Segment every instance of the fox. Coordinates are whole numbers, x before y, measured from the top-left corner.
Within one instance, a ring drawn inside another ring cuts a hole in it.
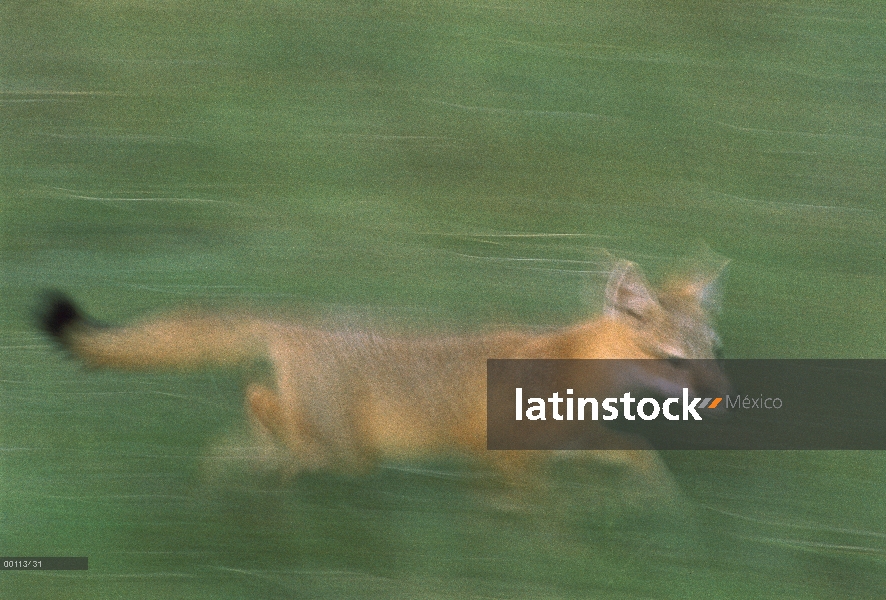
[[[286,449],[289,473],[316,471],[366,472],[381,461],[456,453],[481,460],[510,481],[518,481],[557,451],[487,451],[486,360],[492,358],[571,359],[668,359],[638,362],[629,383],[676,396],[684,386],[699,394],[726,386],[725,374],[717,368],[693,368],[697,359],[716,359],[721,344],[713,326],[720,270],[669,279],[659,290],[652,287],[636,263],[621,260],[611,269],[605,289],[603,313],[576,324],[547,331],[508,329],[468,335],[428,335],[386,334],[352,327],[339,329],[265,317],[194,310],[177,310],[123,326],[102,326],[84,314],[69,297],[55,292],[46,300],[40,316],[41,328],[90,369],[196,369],[209,365],[231,366],[262,360],[271,367],[272,381],[254,380],[245,385],[245,407],[251,423]],[[622,466],[666,487],[672,486],[668,472],[655,452],[641,440],[605,429],[596,422],[583,422],[584,435],[597,439],[596,451],[565,451]]]

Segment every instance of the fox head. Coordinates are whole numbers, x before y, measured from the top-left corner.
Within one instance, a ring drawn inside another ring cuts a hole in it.
[[[635,264],[624,261],[613,270],[606,288],[604,315],[630,331],[630,336],[635,340],[638,350],[645,355],[639,358],[660,358],[674,360],[719,358],[720,341],[710,321],[719,308],[718,282],[721,269],[711,274],[698,273],[688,278],[676,278],[669,280],[658,293],[651,287]]]
[[[635,264],[625,261],[618,264],[611,274],[605,293],[604,317],[617,337],[620,351],[607,353],[610,358],[657,359],[648,361],[631,361],[628,373],[624,373],[625,383],[643,386],[653,392],[677,397],[685,386],[695,396],[724,394],[730,387],[718,359],[722,358],[720,340],[714,329],[712,319],[718,309],[718,283],[725,264],[711,272],[699,272],[687,277],[670,279],[658,290],[653,289]]]

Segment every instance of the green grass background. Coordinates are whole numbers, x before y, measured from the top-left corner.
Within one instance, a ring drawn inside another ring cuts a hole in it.
[[[498,510],[473,489],[483,474],[461,464],[388,465],[364,479],[322,475],[289,482],[243,470],[208,480],[201,465],[214,440],[243,425],[238,373],[156,374],[89,373],[64,357],[33,327],[33,312],[42,289],[64,288],[99,318],[114,322],[184,303],[282,308],[297,316],[429,330],[479,331],[496,325],[556,327],[598,311],[611,257],[635,259],[655,280],[686,262],[731,258],[719,328],[729,357],[886,358],[886,119],[886,11],[879,2],[533,1],[491,2],[85,1],[3,3],[0,7],[0,244],[0,555],[89,555],[89,572],[0,572],[1,598],[470,598],[881,598],[886,586],[886,457],[879,453],[671,452],[664,456],[687,498],[676,515],[621,505],[616,484],[594,481],[601,493],[555,517],[543,500],[528,514]],[[589,483],[566,478],[563,496]]]

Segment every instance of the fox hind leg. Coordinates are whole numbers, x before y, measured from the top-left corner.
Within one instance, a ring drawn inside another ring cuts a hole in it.
[[[284,445],[291,456],[284,470],[291,476],[303,471],[324,469],[328,467],[328,457],[321,443],[317,441],[295,406],[286,407],[278,392],[263,384],[253,383],[248,386],[246,392],[246,401],[247,409],[253,421],[276,441]]]
[[[285,417],[277,393],[273,390],[261,384],[252,383],[247,387],[246,394],[247,408],[251,416],[267,431],[281,440],[285,440]]]

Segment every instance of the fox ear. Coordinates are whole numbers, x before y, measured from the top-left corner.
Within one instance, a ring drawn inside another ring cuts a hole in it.
[[[637,265],[628,261],[621,261],[611,273],[606,289],[604,313],[609,316],[626,315],[642,321],[651,309],[658,304],[657,298]]]
[[[721,292],[722,284],[729,261],[725,260],[715,267],[702,271],[698,271],[682,284],[680,291],[682,295],[693,298],[706,310],[711,313],[718,313],[721,307]]]

